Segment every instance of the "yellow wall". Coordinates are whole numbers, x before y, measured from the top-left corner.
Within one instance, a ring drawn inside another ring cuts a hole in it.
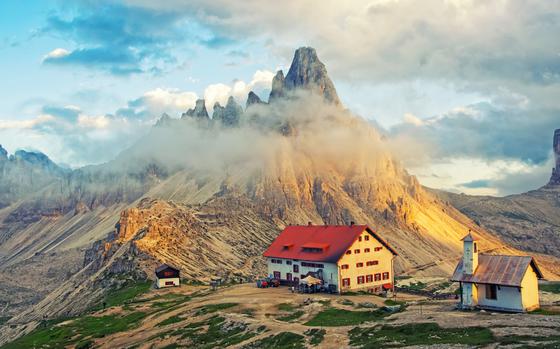
[[[349,249],[353,252],[350,255],[344,254],[337,264],[339,269],[340,277],[339,283],[341,291],[347,291],[361,289],[368,289],[377,287],[381,288],[384,283],[394,283],[394,278],[392,264],[393,254],[372,235],[366,231],[361,233],[362,241],[356,240]],[[369,283],[357,284],[357,276],[364,276],[364,282],[368,274],[374,275],[377,273],[383,274],[383,272],[389,272],[389,279],[385,280],[373,281]],[[341,280],[345,278],[350,278],[350,287],[344,287]],[[366,266],[366,262],[371,260],[377,260],[380,264],[372,266]],[[360,268],[355,267],[357,262],[361,262],[365,265]],[[340,269],[343,264],[349,264],[349,269]],[[355,254],[354,249],[360,249],[360,254]],[[375,247],[382,247],[380,251],[375,252]],[[365,248],[371,248],[369,253],[364,252]],[[365,236],[369,236],[369,241],[365,241]]]
[[[537,276],[532,267],[528,267],[521,284],[522,305],[525,310],[531,310],[539,308],[538,280]]]
[[[170,285],[165,285],[165,283],[170,281],[174,282],[174,285],[172,286],[179,286],[180,284],[180,279],[178,278],[164,278],[162,279],[156,278],[156,284],[158,288],[173,287]]]

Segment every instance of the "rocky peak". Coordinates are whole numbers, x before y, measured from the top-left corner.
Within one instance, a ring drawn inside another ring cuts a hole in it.
[[[221,106],[219,102],[215,102],[214,106],[213,107],[213,111],[212,120],[215,121],[219,121],[221,122],[223,120],[225,109],[223,106]]]
[[[230,96],[225,107],[223,120],[222,121],[224,125],[229,126],[237,126],[243,113],[243,109],[235,100],[232,96]]]
[[[295,51],[294,57],[287,75],[284,82],[284,88],[287,90],[294,90],[300,88],[313,90],[324,96],[325,100],[338,105],[340,101],[333,83],[329,77],[324,64],[320,61],[314,48],[308,47],[301,47]],[[274,79],[273,81],[273,90],[274,88]]]
[[[209,119],[209,117],[205,104],[205,100],[203,99],[198,99],[196,102],[195,107],[191,109],[189,109],[186,113],[182,114],[182,118],[191,117],[203,119]]]
[[[560,185],[560,129],[556,129],[554,133],[553,140],[553,150],[555,158],[555,166],[552,171],[552,175],[549,184],[554,185]]]
[[[256,104],[261,104],[265,103],[259,98],[259,96],[252,91],[250,91],[247,98],[246,104],[246,108],[247,108],[251,105]]]
[[[173,121],[171,117],[166,113],[163,113],[159,120],[156,122],[155,127],[166,127],[170,126]]]
[[[0,145],[0,161],[6,161],[8,158],[7,154],[8,154],[6,150]]]
[[[271,91],[269,97],[269,103],[275,100],[276,99],[281,98],[285,96],[284,87],[285,80],[284,75],[282,70],[278,70],[272,81]]]

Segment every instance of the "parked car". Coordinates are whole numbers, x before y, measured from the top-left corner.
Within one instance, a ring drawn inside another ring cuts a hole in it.
[[[257,288],[265,288],[269,287],[269,285],[267,279],[260,279],[256,281]]]

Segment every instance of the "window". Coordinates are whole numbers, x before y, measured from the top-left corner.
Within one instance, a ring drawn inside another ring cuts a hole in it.
[[[164,271],[163,275],[165,276],[163,277],[172,277],[174,276],[174,272],[170,271]]]
[[[371,274],[367,275],[366,276],[366,282],[369,283],[373,282],[373,275]]]
[[[365,235],[364,238],[365,241],[369,241],[369,235]]]
[[[341,269],[349,269],[349,265],[347,264],[343,264],[342,266],[341,264]]]
[[[476,254],[477,250],[477,243],[475,242],[473,242],[474,251]]]
[[[346,255],[350,255],[352,253],[351,250],[347,250],[346,253]]]
[[[293,266],[293,271],[294,273],[298,273],[299,271],[299,265],[295,264]]]
[[[286,276],[287,281],[292,281],[293,277],[292,278],[292,273],[287,273]]]
[[[316,268],[324,268],[324,266],[323,264],[313,263],[305,262],[301,262],[301,266],[305,267]]]
[[[369,266],[378,265],[378,261],[376,260],[372,260],[374,261],[368,261],[366,262],[366,266]]]
[[[361,262],[357,263],[356,262],[356,267],[359,268],[363,267],[363,263]]]
[[[280,259],[271,259],[271,263],[276,264],[282,264],[282,260]]]
[[[360,253],[360,249],[355,249],[354,252],[354,254],[359,254]]]
[[[273,275],[275,279],[280,279],[281,277],[281,273],[279,271],[275,271],[274,270]]]
[[[364,251],[364,253],[369,253],[370,252],[370,248],[365,248]]]
[[[364,276],[358,276],[357,279],[357,283],[359,284],[363,284],[364,282]]]
[[[349,278],[346,278],[342,279],[342,286],[345,287],[349,287],[350,285],[350,280]]]
[[[165,286],[174,286],[174,282],[172,281],[166,281],[165,284]]]
[[[374,250],[376,252],[382,250],[382,247],[375,247]]]
[[[288,261],[290,260],[286,261],[287,266],[288,265],[292,265],[292,261]]]
[[[497,298],[497,286],[495,285],[487,284],[485,287],[485,293],[486,299],[496,300]]]
[[[375,281],[380,281],[381,279],[381,275],[380,273],[376,273],[374,276]]]
[[[316,253],[320,253],[324,250],[322,248],[310,247],[302,247],[302,251],[305,252]]]
[[[389,272],[384,272],[382,276],[383,278],[383,280],[388,280],[389,278]]]
[[[361,242],[362,241],[362,237],[360,236],[359,235],[358,241]]]

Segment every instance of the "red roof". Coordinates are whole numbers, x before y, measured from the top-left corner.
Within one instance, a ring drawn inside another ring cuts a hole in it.
[[[290,226],[286,227],[263,254],[265,257],[269,257],[327,262],[333,263],[337,262],[363,231],[367,231],[390,251],[395,255],[397,255],[396,251],[392,248],[373,231],[366,225],[322,225],[318,226],[314,225],[308,225],[304,226]],[[320,249],[320,251],[310,251],[309,249]]]

